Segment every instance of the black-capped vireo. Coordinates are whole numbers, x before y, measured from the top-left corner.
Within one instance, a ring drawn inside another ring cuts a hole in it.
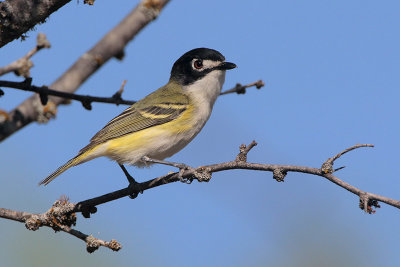
[[[94,135],[87,146],[80,150],[77,155],[40,182],[40,184],[46,185],[69,168],[101,156],[105,156],[116,161],[123,169],[123,164],[135,165],[141,167],[149,164],[142,158],[147,157],[153,159],[162,160],[175,154],[188,144],[201,130],[209,118],[214,104],[221,91],[225,78],[225,71],[236,67],[234,63],[225,62],[224,56],[216,50],[204,48],[198,48],[190,51],[181,56],[173,65],[169,82],[165,85],[128,108],[119,115],[106,124],[106,126]]]

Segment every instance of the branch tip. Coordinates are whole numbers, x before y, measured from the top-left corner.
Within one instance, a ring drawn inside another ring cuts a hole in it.
[[[84,108],[88,110],[92,109],[91,103],[93,102],[106,103],[130,105],[134,104],[137,101],[124,100],[121,96],[123,87],[111,97],[100,97],[85,95],[74,94],[56,90],[48,88],[47,86],[42,86],[40,87],[32,85],[32,78],[28,77],[23,82],[17,82],[0,80],[0,86],[28,91],[34,92],[40,94],[59,97],[64,99],[63,104],[67,104],[67,100],[75,100],[80,101]]]
[[[247,162],[247,155],[251,149],[257,145],[257,143],[254,139],[247,147],[245,144],[240,145],[239,150],[240,151],[235,160],[237,162]]]
[[[258,89],[259,89],[265,86],[265,84],[262,80],[258,80],[258,81],[245,85],[238,83],[234,87],[230,89],[220,93],[220,95],[230,94],[231,93],[244,94],[246,93],[246,89],[250,87],[255,87]]]
[[[106,242],[108,243],[107,246],[108,247],[114,251],[119,251],[122,247],[122,245],[118,242],[115,240],[113,238],[110,242]]]
[[[128,80],[124,80],[120,88],[111,98],[115,100],[116,105],[120,105],[118,104],[123,103],[122,94],[124,90],[125,85],[127,81]]]
[[[255,85],[257,89],[260,89],[265,86],[265,83],[261,80],[257,80],[259,81],[255,82]]]
[[[48,40],[46,39],[46,35],[40,32],[37,36],[37,42],[36,46],[25,55],[17,60],[11,63],[4,67],[0,67],[0,76],[10,72],[14,72],[16,76],[22,76],[26,78],[30,76],[30,70],[33,66],[33,62],[30,60],[32,56],[42,49],[45,48],[50,48],[50,44]]]
[[[357,144],[344,150],[333,157],[330,158],[323,163],[320,169],[323,174],[331,174],[334,172],[344,168],[344,167],[339,168],[335,170],[333,169],[334,161],[336,160],[346,153],[358,148],[365,147],[374,147],[374,145],[370,144]]]
[[[103,246],[109,248],[114,251],[119,251],[122,247],[122,245],[114,239],[108,242],[96,238],[91,235],[88,235],[85,240],[87,248],[86,246],[86,248],[88,253],[92,253],[98,249],[99,249],[100,246]]]
[[[46,35],[43,33],[39,33],[37,36],[36,42],[37,40],[37,49],[39,50],[43,48],[50,48],[51,46],[50,42],[47,39]]]
[[[345,168],[347,166],[341,166],[341,167],[334,169],[333,173],[334,172],[336,172],[340,170]]]

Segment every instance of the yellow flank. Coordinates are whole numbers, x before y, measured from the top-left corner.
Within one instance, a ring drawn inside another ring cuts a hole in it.
[[[121,137],[110,140],[107,142],[107,152],[114,154],[123,153],[131,151],[134,151],[147,146],[148,143],[161,138],[165,138],[169,135],[175,135],[189,130],[193,128],[193,121],[195,109],[193,105],[189,105],[187,109],[179,117],[174,120],[167,123],[155,126],[148,128],[132,133],[126,135]],[[153,118],[160,115],[147,114]],[[92,152],[93,150],[89,151]]]

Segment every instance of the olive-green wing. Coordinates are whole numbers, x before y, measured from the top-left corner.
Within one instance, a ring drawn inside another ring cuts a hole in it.
[[[98,144],[132,133],[151,127],[169,122],[173,120],[183,113],[188,108],[189,101],[188,97],[182,93],[172,90],[164,90],[167,88],[161,88],[145,98],[139,101],[124,111],[119,115],[113,119],[102,129],[91,138],[90,144],[81,150],[80,154],[88,150]],[[158,101],[153,101],[155,97]]]

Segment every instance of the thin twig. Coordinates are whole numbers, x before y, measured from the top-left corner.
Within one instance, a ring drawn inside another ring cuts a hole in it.
[[[246,92],[246,88],[247,88],[255,86],[258,90],[259,89],[266,85],[265,84],[262,80],[258,80],[258,81],[245,85],[241,85],[240,83],[237,83],[235,87],[231,89],[221,92],[220,95],[231,94],[229,93],[245,94]]]
[[[245,144],[243,144],[239,147],[239,151],[240,151],[235,160],[236,161],[247,162],[247,155],[251,149],[257,145],[257,143],[254,139],[247,147]]]
[[[10,72],[14,72],[17,76],[30,77],[30,68],[34,66],[30,58],[39,51],[44,48],[50,48],[51,45],[47,39],[45,34],[41,33],[40,32],[37,36],[36,46],[24,56],[21,58],[3,67],[0,67],[0,76]]]
[[[346,153],[355,149],[363,147],[374,147],[374,145],[368,144],[357,144],[353,146],[344,150],[333,157],[330,158],[323,163],[321,167],[321,171],[326,174],[335,172],[344,168],[344,166],[336,169],[335,170],[333,169],[334,161],[336,160]]]
[[[34,92],[39,94],[41,99],[42,105],[46,105],[48,100],[49,95],[80,101],[85,109],[92,110],[91,103],[93,102],[106,103],[110,103],[118,105],[122,104],[125,105],[133,105],[136,101],[125,100],[121,98],[121,94],[123,90],[123,87],[118,91],[111,97],[99,97],[86,95],[82,95],[64,92],[51,89],[45,86],[39,87],[31,84],[32,79],[29,78],[22,82],[4,81],[0,80],[0,87],[5,87],[17,89]]]

